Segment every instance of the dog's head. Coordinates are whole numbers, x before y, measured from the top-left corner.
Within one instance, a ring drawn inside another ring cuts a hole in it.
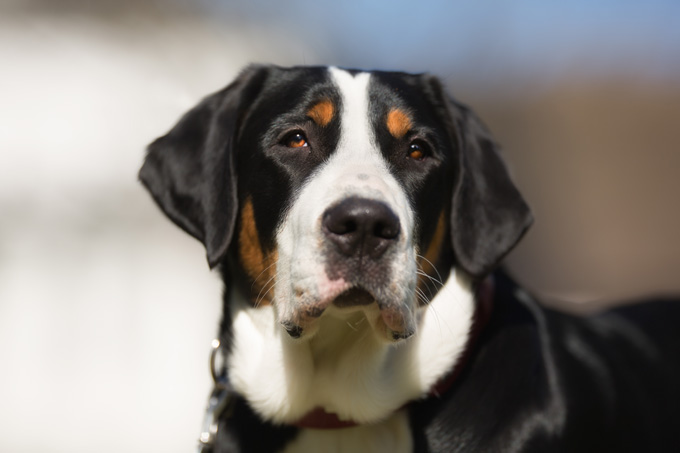
[[[410,336],[416,328],[415,309],[432,298],[453,265],[473,277],[484,277],[515,244],[531,222],[530,211],[509,176],[491,136],[469,108],[448,99],[436,77],[399,73],[350,71],[333,68],[288,68],[253,66],[246,69],[231,85],[201,101],[168,134],[152,142],[139,176],[163,211],[177,224],[205,245],[210,266],[221,264],[254,305],[272,304],[281,323],[293,338],[314,335],[317,318],[330,311],[372,310],[372,324],[378,336],[391,342]]]

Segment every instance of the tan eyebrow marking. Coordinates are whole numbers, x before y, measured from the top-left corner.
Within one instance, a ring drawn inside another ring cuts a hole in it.
[[[326,99],[321,101],[316,104],[307,112],[307,116],[313,120],[317,125],[324,127],[330,123],[333,118],[335,111],[335,107],[333,103],[329,100]]]
[[[386,124],[389,132],[396,138],[401,138],[411,129],[412,123],[410,118],[408,114],[402,110],[397,108],[393,108],[388,114]]]

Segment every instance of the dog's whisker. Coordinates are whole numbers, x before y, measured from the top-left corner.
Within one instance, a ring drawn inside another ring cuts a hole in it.
[[[424,256],[419,254],[416,254],[417,258],[419,258],[425,261],[432,267],[436,274],[437,274],[438,280],[434,280],[436,281],[441,285],[443,285],[443,279],[436,266],[428,259]]]
[[[438,279],[428,274],[424,271],[421,269],[417,269],[415,274],[422,276],[435,283],[441,286],[443,286],[443,282],[442,282]]]
[[[275,261],[268,266],[263,269],[257,276],[253,281],[253,283],[251,285],[251,291],[257,282],[265,273],[266,272],[277,264],[277,262]],[[265,285],[267,284],[266,282]]]
[[[275,288],[276,283],[278,274],[275,273],[263,286],[260,290],[256,299],[255,305],[256,309],[260,304],[267,296],[271,290]],[[264,294],[261,293],[267,288]]]
[[[444,286],[443,282],[433,277],[426,273],[422,269],[418,269],[416,272],[417,275],[427,278],[429,280],[423,281],[424,285],[427,289],[430,299],[433,299],[436,294],[440,288]]]
[[[278,273],[274,273],[261,287],[257,297],[256,296],[256,301],[260,301],[261,297],[260,299],[261,294],[264,297],[266,294],[266,292],[264,296],[262,293],[263,290],[268,287],[268,286],[272,281],[273,280],[275,281],[277,274]]]
[[[260,299],[259,298],[258,304],[263,303],[261,302],[265,300],[265,298],[269,297],[269,293],[273,291],[276,286],[276,280],[274,279],[268,284],[267,288]]]
[[[434,285],[425,283],[424,287],[427,287],[430,299],[434,297],[434,291],[436,290],[436,286],[438,283],[440,287],[443,286],[439,281],[433,278],[421,270],[417,270],[415,274],[427,278],[434,283]]]
[[[416,294],[418,298],[423,304],[428,305],[430,304],[431,300],[421,289],[417,288],[416,289]]]
[[[443,286],[444,284],[441,280],[435,277],[434,277],[423,270],[421,266],[417,266],[419,267],[416,270],[416,274],[421,276],[425,278],[429,281],[439,286]]]
[[[267,296],[269,293],[274,287],[273,283],[272,285],[270,285],[266,292],[263,294],[262,298],[258,299],[255,303],[255,308],[258,308]]]

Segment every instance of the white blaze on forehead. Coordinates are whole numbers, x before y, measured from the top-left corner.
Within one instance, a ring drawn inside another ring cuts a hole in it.
[[[370,113],[369,87],[371,82],[371,73],[360,72],[353,75],[347,71],[332,67],[328,69],[340,93],[342,99],[340,117],[341,136],[337,147],[326,168],[326,173],[331,173],[336,179],[334,186],[343,192],[345,196],[353,193],[360,196],[377,199],[385,202],[396,211],[402,222],[406,222],[404,226],[409,227],[412,221],[410,208],[401,187],[389,170],[389,166],[381,152],[376,140]]]
[[[369,152],[369,148],[375,148],[369,115],[369,101],[368,90],[370,78],[370,73],[359,73],[353,76],[350,72],[330,67],[329,71],[340,91],[342,98],[341,126],[342,134],[337,150],[345,154],[359,157],[364,153]]]

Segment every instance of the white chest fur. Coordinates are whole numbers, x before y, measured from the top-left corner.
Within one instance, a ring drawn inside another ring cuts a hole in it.
[[[291,339],[277,321],[274,306],[253,308],[236,294],[232,294],[233,345],[228,361],[229,375],[235,389],[245,397],[253,409],[264,419],[279,423],[293,423],[318,406],[337,414],[340,419],[372,424],[386,420],[385,429],[395,431],[391,416],[408,401],[422,397],[456,362],[466,344],[474,311],[474,299],[467,283],[453,270],[445,285],[429,305],[420,309],[418,331],[412,338],[397,344],[381,343],[370,331],[369,323],[350,319],[328,324],[330,332],[324,336],[324,328],[312,339],[301,341]],[[357,429],[355,437],[360,438],[370,431],[380,438],[384,429],[371,430]],[[316,438],[316,434],[310,433],[302,437]]]

